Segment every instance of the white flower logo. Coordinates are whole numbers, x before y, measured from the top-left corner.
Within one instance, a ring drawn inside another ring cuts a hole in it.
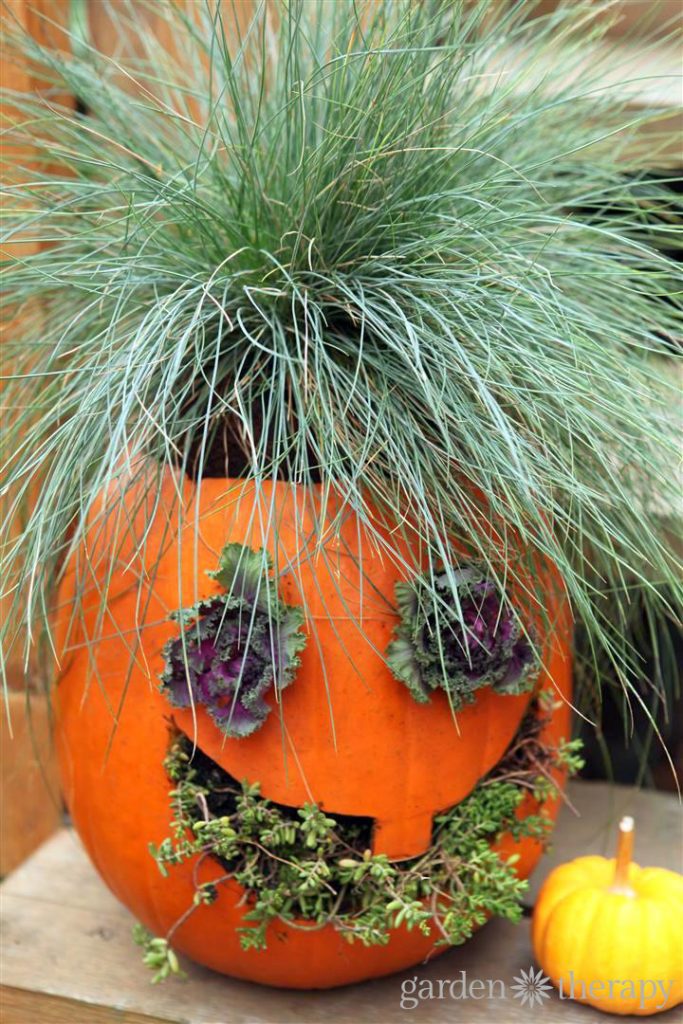
[[[514,998],[521,1000],[522,1005],[528,1004],[530,1008],[536,1003],[542,1005],[544,999],[549,999],[552,988],[550,979],[546,977],[540,969],[536,972],[532,966],[526,971],[522,969],[520,975],[514,977],[515,984],[510,985]]]

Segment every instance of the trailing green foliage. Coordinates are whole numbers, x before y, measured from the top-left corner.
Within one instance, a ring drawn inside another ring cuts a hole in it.
[[[458,618],[457,573],[463,553],[482,562],[504,596],[511,580],[533,579],[532,558],[554,561],[595,653],[602,651],[626,683],[631,650],[593,591],[596,575],[625,609],[630,585],[640,585],[652,617],[666,610],[661,583],[680,601],[681,579],[660,529],[659,512],[677,506],[678,405],[673,374],[658,358],[680,333],[680,296],[674,260],[674,194],[642,169],[656,165],[666,140],[657,130],[658,110],[629,111],[622,82],[608,89],[601,76],[619,60],[607,43],[586,60],[610,23],[576,2],[535,20],[533,3],[450,0],[295,0],[258,6],[250,26],[236,30],[233,5],[156,3],[149,8],[169,25],[170,50],[144,25],[145,3],[112,5],[112,30],[137,42],[106,58],[78,34],[68,54],[40,46],[9,17],[5,59],[29,62],[43,87],[40,95],[7,94],[17,119],[3,143],[9,181],[3,206],[4,240],[39,244],[6,268],[4,309],[17,320],[5,353],[6,455],[0,476],[7,510],[0,531],[2,588],[11,606],[1,627],[4,658],[28,626],[26,651],[47,629],[63,559],[80,545],[99,493],[115,494],[147,476],[151,509],[162,473],[187,469],[199,483],[208,473],[318,483],[324,499],[333,494],[337,520],[316,538],[322,554],[348,512],[358,514],[365,545],[376,545],[410,577],[426,569],[426,599],[442,609],[441,579]],[[113,541],[95,572],[104,605],[127,517],[112,515]],[[259,488],[261,521],[277,531],[276,510]],[[526,593],[535,615],[545,607],[545,581]],[[143,530],[130,568],[142,571],[146,538]],[[64,104],[64,93],[79,97],[79,109]],[[636,130],[648,121],[654,130],[639,140]],[[394,531],[378,530],[375,513]]]
[[[171,975],[184,976],[175,953],[166,939],[153,936],[137,922],[133,928],[133,937],[135,942],[143,948],[143,963],[151,970],[155,972],[151,980],[154,985],[166,979]]]
[[[520,915],[519,900],[527,885],[515,874],[516,855],[504,859],[490,847],[502,833],[545,841],[551,823],[541,804],[556,791],[551,772],[559,767],[571,773],[582,766],[576,741],[561,743],[556,750],[544,745],[539,735],[548,718],[534,704],[503,759],[464,801],[435,818],[431,846],[422,856],[402,862],[390,862],[386,856],[371,854],[371,820],[328,816],[315,804],[296,809],[277,805],[261,796],[258,784],[237,783],[181,734],[175,738],[165,765],[174,786],[170,796],[173,810],[172,835],[150,849],[162,873],[197,856],[219,858],[227,875],[245,888],[249,899],[240,941],[244,949],[264,949],[269,925],[278,919],[296,927],[334,926],[346,939],[370,945],[388,943],[392,929],[404,924],[430,935],[437,928],[440,943],[461,944],[492,914],[516,921]],[[192,909],[217,899],[221,880],[198,884]],[[540,804],[519,813],[524,793],[531,793]],[[164,939],[169,941],[186,914]]]

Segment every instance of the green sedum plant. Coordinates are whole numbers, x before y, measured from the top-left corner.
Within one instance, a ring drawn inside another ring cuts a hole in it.
[[[349,511],[358,515],[365,544],[378,546],[410,578],[422,573],[422,601],[435,615],[446,607],[466,646],[468,631],[457,593],[463,556],[483,566],[507,609],[509,582],[520,582],[535,616],[545,608],[546,586],[532,571],[538,557],[554,563],[596,657],[606,657],[626,686],[633,653],[598,595],[597,578],[623,610],[638,585],[653,619],[667,614],[681,595],[681,578],[660,528],[657,509],[676,506],[678,446],[675,381],[660,357],[680,334],[680,284],[673,258],[675,197],[651,170],[665,144],[658,109],[626,110],[626,90],[603,85],[603,72],[617,60],[607,44],[584,60],[610,24],[577,2],[538,18],[533,3],[450,0],[277,0],[256,4],[253,20],[236,28],[232,4],[151,4],[176,46],[147,30],[144,1],[111,6],[113,30],[138,42],[107,58],[79,31],[58,51],[32,40],[8,14],[6,60],[30,65],[41,87],[35,96],[7,90],[14,117],[3,146],[9,170],[2,211],[2,239],[35,242],[5,268],[4,311],[15,323],[4,349],[5,407],[0,576],[8,613],[1,626],[3,660],[20,644],[50,639],[49,616],[66,557],[81,546],[100,493],[143,486],[153,505],[164,473],[249,477],[257,486],[282,478],[334,496],[335,517],[315,543],[329,542]],[[122,516],[106,556],[114,567]],[[145,530],[131,561],[144,566]]]
[[[225,869],[225,877],[196,885],[194,903],[165,937],[146,940],[150,966],[163,970],[174,932],[197,907],[217,900],[222,880],[233,879],[246,891],[246,912],[240,940],[244,949],[262,950],[267,946],[269,925],[279,919],[294,927],[322,927],[330,923],[349,941],[372,945],[388,943],[391,931],[401,925],[438,935],[438,944],[461,944],[492,914],[516,921],[521,915],[520,900],[528,885],[515,874],[516,855],[502,857],[491,846],[503,833],[545,841],[552,823],[542,807],[545,800],[556,793],[553,771],[574,772],[581,768],[580,743],[566,740],[551,748],[539,736],[548,719],[542,705],[553,697],[546,693],[528,712],[504,757],[462,802],[435,818],[431,845],[422,856],[397,863],[370,852],[370,819],[334,818],[313,804],[298,809],[281,806],[261,797],[258,783],[238,783],[180,733],[175,736],[165,764],[171,788],[172,834],[150,850],[164,876],[175,866],[196,858],[217,858]],[[537,805],[520,809],[526,793],[532,795]]]
[[[138,923],[133,928],[133,939],[143,950],[143,963],[154,972],[151,982],[155,985],[173,975],[180,977],[184,976],[175,953],[166,939],[153,936]]]

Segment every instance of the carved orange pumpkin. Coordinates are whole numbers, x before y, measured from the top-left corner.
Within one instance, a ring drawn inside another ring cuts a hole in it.
[[[67,569],[61,593],[60,637],[65,650],[58,690],[58,748],[67,803],[77,829],[97,869],[115,894],[155,933],[164,934],[192,902],[194,884],[190,865],[174,869],[172,883],[162,878],[147,848],[169,832],[168,781],[162,764],[169,745],[169,719],[232,777],[260,782],[263,795],[289,807],[315,802],[331,813],[369,816],[375,820],[373,850],[397,859],[422,853],[429,846],[433,814],[460,802],[501,757],[519,725],[532,694],[500,695],[487,688],[454,716],[445,693],[437,691],[429,703],[417,704],[391,673],[383,657],[398,619],[394,604],[394,586],[403,576],[389,558],[366,542],[358,571],[359,527],[351,514],[316,557],[313,536],[324,536],[332,514],[302,506],[300,490],[287,483],[264,484],[258,494],[251,482],[205,479],[200,486],[167,473],[158,497],[147,496],[141,486],[127,490],[123,499],[109,493],[93,513],[87,551],[78,552]],[[280,570],[279,591],[288,604],[305,604],[309,640],[294,681],[258,732],[245,738],[226,738],[203,707],[173,708],[159,689],[164,645],[178,630],[168,613],[217,592],[208,574],[228,542],[269,548]],[[242,919],[240,887],[227,882],[214,905],[200,907],[174,935],[174,947],[216,970],[274,985],[318,988],[385,974],[433,954],[435,939],[399,929],[387,947],[364,948],[346,943],[331,927],[309,933],[282,925],[265,953],[242,950],[235,931]],[[553,685],[563,697],[570,692],[570,662],[566,646],[557,638],[566,635],[566,611],[554,606],[565,622],[555,632],[542,685]],[[563,705],[548,728],[550,742],[567,733],[567,707]],[[527,875],[541,851],[534,843],[523,843],[520,874]],[[150,579],[132,553],[143,534]],[[79,622],[70,623],[74,588],[80,587]],[[223,874],[220,866],[204,862],[202,881]],[[268,523],[262,509],[276,509],[277,526]],[[116,569],[108,578],[111,545],[116,548]],[[101,591],[107,587],[106,614],[101,618]]]

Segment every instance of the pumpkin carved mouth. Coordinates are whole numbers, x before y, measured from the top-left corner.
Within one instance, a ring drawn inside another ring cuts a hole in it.
[[[197,884],[196,905],[216,902],[223,882],[240,885],[245,914],[240,932],[243,948],[266,948],[268,926],[277,918],[300,927],[334,926],[348,938],[371,944],[382,941],[396,923],[398,910],[406,911],[398,921],[411,920],[427,934],[434,920],[448,944],[461,941],[492,912],[514,919],[518,914],[521,889],[511,860],[496,851],[504,832],[515,841],[544,842],[552,820],[543,811],[543,803],[555,793],[555,777],[576,763],[575,745],[549,740],[552,711],[546,694],[534,700],[503,757],[462,802],[434,816],[430,846],[421,856],[397,862],[371,852],[375,823],[370,817],[339,814],[311,803],[297,808],[264,798],[257,783],[238,780],[197,747],[172,723],[165,769],[172,784],[173,838],[165,839],[151,850],[161,870],[190,858],[213,861],[224,873]]]
[[[258,783],[237,779],[208,756],[171,720],[169,732],[169,752],[164,766],[170,781],[183,783],[192,775],[191,784],[197,787],[197,800],[186,808],[188,819],[192,826],[221,818],[232,817],[239,813],[239,796],[246,791],[257,792]],[[324,811],[333,816],[341,833],[351,838],[361,854],[371,847],[375,821],[369,816],[343,814]],[[262,808],[269,808],[283,823],[297,821],[300,808],[263,797],[259,794],[256,802]],[[220,853],[210,853],[226,867],[231,866]]]

